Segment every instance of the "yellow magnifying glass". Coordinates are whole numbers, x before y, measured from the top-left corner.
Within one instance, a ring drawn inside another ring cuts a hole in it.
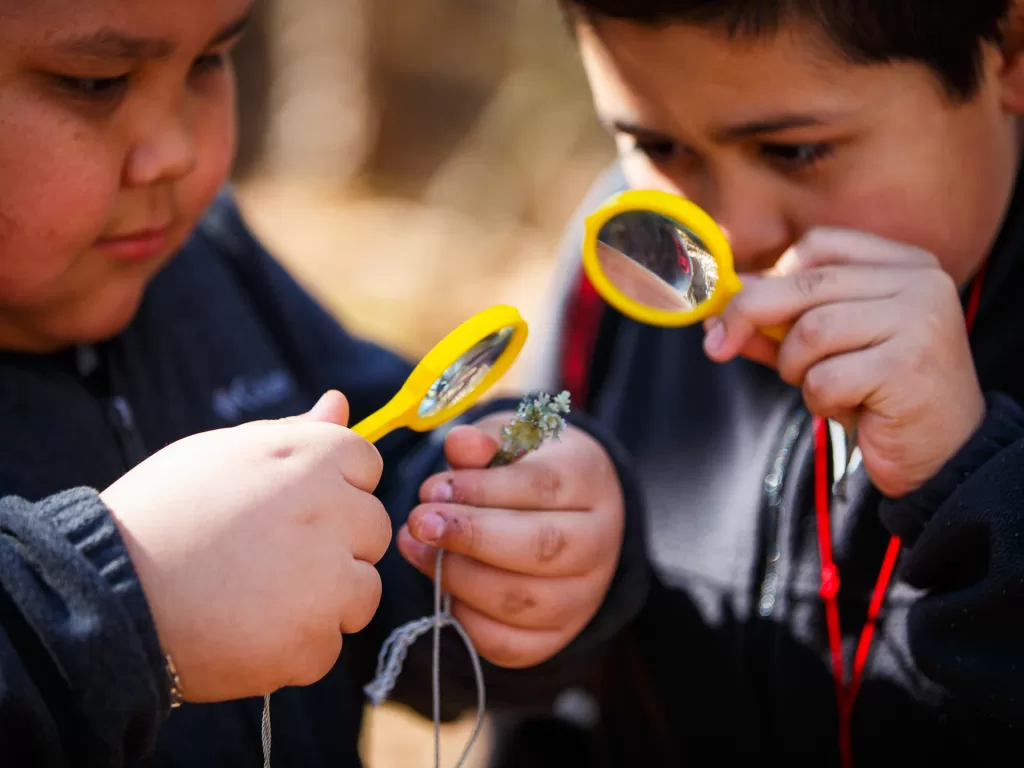
[[[632,190],[615,195],[587,218],[583,250],[584,271],[599,294],[612,306],[636,321],[659,327],[678,327],[696,324],[721,313],[743,286],[735,270],[732,251],[722,230],[708,214],[692,202],[665,192],[650,190]],[[788,326],[761,328],[763,334],[778,341],[785,337]]]
[[[528,327],[517,310],[510,306],[500,305],[486,310],[464,322],[434,347],[414,369],[399,392],[382,408],[353,427],[353,431],[373,444],[396,429],[406,427],[418,432],[430,431],[459,416],[477,402],[507,371],[517,358],[527,339]]]

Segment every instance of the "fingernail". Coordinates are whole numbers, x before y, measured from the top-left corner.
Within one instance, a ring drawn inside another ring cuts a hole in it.
[[[439,543],[444,535],[446,527],[446,520],[434,511],[423,516],[418,527],[420,541],[430,544]]]
[[[452,480],[448,479],[444,481],[436,483],[431,489],[429,495],[429,501],[437,503],[447,503],[452,501],[453,497],[453,489]]]
[[[724,326],[719,322],[708,331],[705,338],[704,345],[706,351],[712,353],[718,352],[724,342],[725,334]]]

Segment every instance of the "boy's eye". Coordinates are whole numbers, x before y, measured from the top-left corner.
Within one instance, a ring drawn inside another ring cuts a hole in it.
[[[810,168],[831,154],[834,148],[830,144],[823,142],[814,142],[810,143],[790,144],[763,144],[760,151],[766,158],[791,170],[798,170]]]
[[[112,99],[122,94],[127,85],[128,79],[127,75],[109,78],[86,78],[58,75],[54,77],[59,87],[73,95],[87,99],[96,100]]]
[[[676,142],[668,140],[648,140],[636,139],[634,143],[634,149],[649,158],[652,162],[659,163],[665,163],[670,162],[679,158],[685,149],[682,145]]]
[[[215,53],[201,56],[194,63],[192,68],[193,74],[199,75],[222,68],[226,62],[227,58],[227,53]]]

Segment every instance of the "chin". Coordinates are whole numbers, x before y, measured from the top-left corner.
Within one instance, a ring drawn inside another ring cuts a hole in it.
[[[114,297],[109,295],[100,300],[81,307],[81,311],[68,313],[62,317],[58,326],[53,329],[53,335],[60,339],[62,346],[70,346],[97,343],[109,340],[120,334],[130,325],[137,313],[143,297],[145,286],[141,284],[136,290],[120,289]]]

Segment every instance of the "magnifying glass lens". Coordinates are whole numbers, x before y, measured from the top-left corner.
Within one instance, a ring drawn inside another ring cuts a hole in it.
[[[597,252],[600,268],[612,284],[629,299],[653,309],[670,312],[691,311],[709,299],[713,293],[718,279],[718,266],[705,244],[683,224],[652,211],[636,210],[621,213],[609,219],[597,235]]]
[[[419,406],[418,413],[419,418],[430,418],[455,405],[474,392],[509,346],[515,331],[515,327],[507,327],[489,336],[470,349],[450,366],[432,385]]]

